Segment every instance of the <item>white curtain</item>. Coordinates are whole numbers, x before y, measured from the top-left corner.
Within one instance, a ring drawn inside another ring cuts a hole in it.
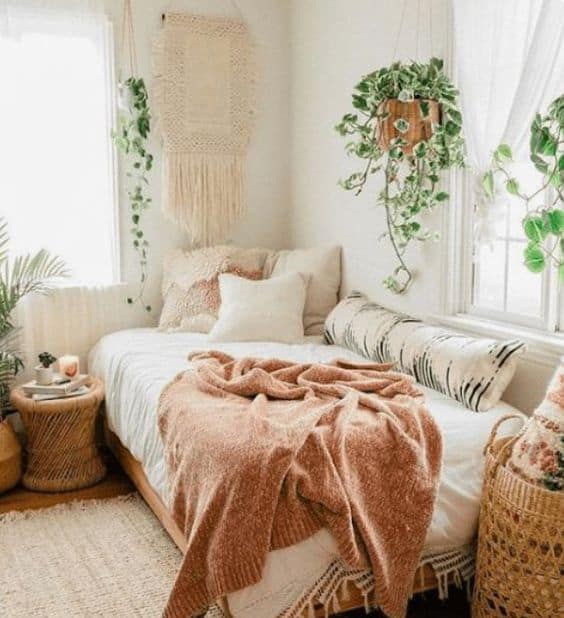
[[[66,353],[80,356],[81,371],[87,371],[87,354],[100,338],[107,334],[135,326],[147,326],[152,318],[139,304],[132,306],[127,304],[126,297],[136,290],[124,285],[110,286],[76,286],[61,288],[47,296],[36,295],[24,298],[18,306],[15,313],[16,323],[22,327],[23,335],[22,347],[26,365],[25,371],[18,377],[21,382],[31,378],[38,354],[47,350],[58,358]]]
[[[454,12],[455,69],[460,98],[469,163],[476,175],[477,239],[484,243],[495,239],[497,222],[503,215],[503,202],[491,203],[485,197],[481,189],[480,177],[489,165],[492,152],[499,143],[507,143],[512,147],[516,160],[526,160],[529,128],[535,113],[544,109],[549,102],[564,90],[564,0],[453,0]]]

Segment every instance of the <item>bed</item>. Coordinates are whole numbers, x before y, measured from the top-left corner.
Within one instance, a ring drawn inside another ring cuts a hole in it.
[[[178,546],[183,549],[183,536],[167,513],[167,484],[162,445],[156,423],[159,396],[163,387],[177,374],[188,367],[187,354],[198,350],[217,349],[234,356],[276,357],[303,362],[325,362],[338,357],[361,363],[365,359],[341,347],[324,344],[321,337],[306,337],[304,344],[296,345],[263,342],[210,344],[206,335],[190,333],[165,333],[152,329],[132,329],[105,336],[93,349],[89,358],[89,371],[104,380],[106,391],[106,421],[108,442],[123,467]],[[443,471],[432,521],[428,531],[421,565],[414,583],[414,592],[436,587],[444,595],[449,582],[467,580],[472,574],[472,544],[477,526],[483,469],[482,449],[495,422],[505,415],[517,413],[513,407],[501,402],[486,413],[472,412],[459,403],[431,389],[421,387],[425,394],[427,405],[442,431],[444,439]],[[285,611],[299,598],[310,599],[304,606],[304,614],[348,609],[367,604],[368,575],[360,573],[339,573],[339,559],[334,541],[325,529],[301,543],[269,554],[263,578],[258,584],[231,594],[210,615],[228,614],[237,618],[286,616]],[[309,607],[314,589],[323,608]],[[517,430],[519,422],[504,424],[504,431],[511,433]]]

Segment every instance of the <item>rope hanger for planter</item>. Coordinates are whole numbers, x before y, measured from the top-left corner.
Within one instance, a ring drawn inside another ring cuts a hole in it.
[[[345,115],[336,128],[343,137],[355,136],[356,140],[347,144],[346,151],[359,157],[362,167],[340,183],[344,189],[361,193],[371,175],[380,172],[384,177],[384,187],[378,192],[378,202],[386,211],[386,230],[382,236],[390,240],[398,265],[382,284],[392,292],[402,294],[411,285],[414,275],[405,258],[405,250],[412,241],[424,241],[437,236],[425,227],[421,216],[448,199],[448,193],[440,189],[442,170],[464,165],[464,144],[461,134],[462,117],[456,102],[457,90],[443,70],[443,60],[431,57],[425,63],[419,60],[422,26],[425,16],[421,6],[421,0],[417,1],[415,48],[416,60],[402,63],[397,57],[407,13],[407,0],[403,0],[391,64],[365,75],[355,87],[352,99],[354,112]],[[432,4],[429,0],[427,6],[428,41],[430,52],[433,47]]]
[[[134,76],[138,75],[138,67],[135,40],[134,26],[132,16],[131,0],[124,0],[123,5],[120,38],[120,67],[118,77],[121,83],[122,71],[127,67],[125,74],[130,76]]]

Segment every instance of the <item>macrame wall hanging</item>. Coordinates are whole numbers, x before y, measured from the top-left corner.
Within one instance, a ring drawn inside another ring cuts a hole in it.
[[[232,227],[245,211],[245,160],[251,132],[255,73],[252,44],[246,24],[240,20],[168,12],[163,18],[163,27],[154,45],[155,101],[159,113],[163,142],[163,209],[166,215],[181,226],[195,245],[208,246],[225,240]]]

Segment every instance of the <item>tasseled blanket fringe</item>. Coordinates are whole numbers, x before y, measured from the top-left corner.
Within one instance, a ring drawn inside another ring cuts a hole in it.
[[[362,593],[366,614],[378,608],[378,603],[374,593],[374,578],[369,570],[350,570],[339,559],[332,563],[309,589],[303,592],[299,598],[279,614],[277,618],[315,618],[317,610],[322,609],[326,617],[341,611],[339,600],[346,601],[350,598],[350,586],[353,585]],[[436,579],[438,595],[441,600],[448,598],[448,586],[451,579],[458,588],[466,586],[467,594],[470,595],[475,563],[473,546],[469,545],[456,549],[423,555],[418,571],[421,587],[424,581],[423,566],[428,565],[432,567]],[[227,618],[227,614],[221,610],[220,605],[216,604],[207,611],[206,618]]]

